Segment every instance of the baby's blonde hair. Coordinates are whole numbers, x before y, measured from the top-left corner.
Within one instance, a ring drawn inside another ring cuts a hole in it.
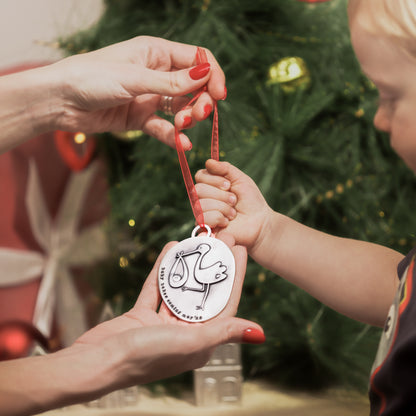
[[[414,57],[416,57],[416,0],[349,0],[348,5],[348,11],[350,20],[355,19],[356,17],[360,19],[360,23],[364,25],[367,30],[376,35],[383,35],[388,37],[395,41],[399,47]],[[367,9],[364,17],[357,15],[361,7]]]

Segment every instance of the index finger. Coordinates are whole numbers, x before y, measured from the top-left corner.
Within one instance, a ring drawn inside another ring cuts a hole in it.
[[[209,50],[201,47],[197,47],[196,58],[196,63],[197,65],[208,62],[210,63],[212,70],[210,78],[207,86],[211,96],[216,100],[225,99],[226,95],[225,80],[225,76],[222,70],[214,56]],[[221,85],[221,88],[218,87]]]
[[[212,53],[207,49],[208,61],[211,65],[211,75],[208,82],[208,91],[212,97],[216,100],[223,100],[226,98],[227,92],[225,84],[225,75],[223,71]]]
[[[169,54],[173,66],[178,69],[183,69],[197,65],[198,47],[191,45],[165,40],[164,40],[167,44]],[[211,51],[205,48],[200,48],[205,52],[206,58],[211,66],[211,75],[208,82],[208,91],[212,97],[216,100],[224,99],[226,94],[225,85],[225,76],[223,71]]]

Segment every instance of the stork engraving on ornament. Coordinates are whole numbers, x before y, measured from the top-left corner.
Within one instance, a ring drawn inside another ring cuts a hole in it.
[[[224,280],[228,277],[227,270],[227,266],[220,261],[218,261],[210,265],[206,266],[202,263],[207,253],[211,250],[211,246],[205,242],[197,246],[196,249],[186,252],[182,251],[176,254],[176,259],[169,273],[169,283],[172,288],[180,288],[184,291],[192,291],[204,293],[202,301],[200,305],[195,308],[199,310],[204,310],[205,304],[212,284],[218,283]],[[201,287],[186,286],[190,273],[186,257],[197,254],[198,256],[193,269],[193,276],[195,281],[201,285]]]

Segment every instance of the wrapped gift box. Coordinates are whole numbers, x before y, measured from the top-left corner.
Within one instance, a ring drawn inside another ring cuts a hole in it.
[[[92,326],[95,322],[89,322],[84,310],[88,299],[93,299],[93,293],[83,274],[88,266],[106,256],[106,239],[102,224],[109,212],[105,163],[92,152],[81,168],[74,170],[65,154],[66,149],[73,156],[82,153],[82,146],[92,150],[95,137],[86,137],[82,145],[76,143],[72,133],[51,132],[32,139],[0,156],[0,322],[12,320],[32,322],[49,338],[59,335],[59,344],[64,345],[71,343],[80,331]],[[61,309],[66,309],[75,307],[69,321],[63,315],[58,319],[57,314],[66,314]],[[66,148],[61,146],[63,133],[66,140]],[[9,72],[28,68],[20,67]]]

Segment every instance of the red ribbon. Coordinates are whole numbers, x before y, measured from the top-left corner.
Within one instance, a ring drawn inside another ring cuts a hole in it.
[[[175,125],[175,142],[182,173],[185,185],[191,205],[193,213],[198,224],[202,228],[204,228],[204,218],[203,213],[193,180],[185,154],[183,147],[180,140],[179,130]],[[212,132],[211,145],[211,158],[219,161],[219,141],[218,118],[218,112],[217,103],[215,100],[214,105],[214,111]],[[196,60],[197,65],[208,62],[205,50],[197,47]],[[206,86],[196,94],[186,106],[188,106],[197,100],[206,89]]]

